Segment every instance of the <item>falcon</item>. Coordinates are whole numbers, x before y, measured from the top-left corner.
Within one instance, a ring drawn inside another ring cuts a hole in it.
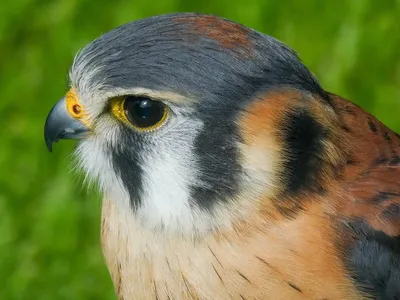
[[[291,299],[341,300],[350,299],[400,299],[400,136],[360,107],[324,89],[291,48],[274,38],[220,17],[193,13],[177,13],[146,18],[120,26],[94,40],[77,54],[70,70],[70,89],[48,114],[44,129],[45,141],[49,150],[60,139],[79,139],[76,151],[77,163],[85,172],[89,180],[96,180],[103,195],[101,237],[103,253],[119,299]]]

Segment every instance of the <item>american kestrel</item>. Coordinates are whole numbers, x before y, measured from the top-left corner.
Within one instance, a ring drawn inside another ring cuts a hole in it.
[[[400,299],[400,137],[372,116],[347,100],[326,91],[290,48],[278,40],[234,22],[211,15],[180,13],[148,18],[123,25],[97,38],[77,54],[70,71],[71,88],[50,112],[45,125],[45,139],[49,150],[58,139],[79,138],[76,154],[79,164],[89,177],[97,181],[104,195],[102,217],[102,243],[104,255],[119,299],[313,299],[317,300],[350,299]]]

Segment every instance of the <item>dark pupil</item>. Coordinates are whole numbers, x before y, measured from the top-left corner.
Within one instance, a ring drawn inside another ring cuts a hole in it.
[[[164,112],[164,106],[162,102],[156,101],[151,100],[147,98],[135,97],[130,96],[125,100],[124,107],[125,112],[128,119],[132,124],[136,126],[141,128],[150,127],[155,125],[163,118]]]

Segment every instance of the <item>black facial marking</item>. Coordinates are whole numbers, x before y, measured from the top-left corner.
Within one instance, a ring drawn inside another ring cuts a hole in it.
[[[353,245],[348,250],[345,262],[350,274],[360,290],[369,294],[375,298],[372,299],[390,300],[400,299],[400,236],[395,237],[387,235],[384,232],[375,230],[364,221],[357,220],[353,222],[349,225],[357,238]]]
[[[240,178],[239,177],[242,171],[238,159],[238,150],[236,144],[238,138],[235,127],[227,120],[218,122],[218,118],[213,121],[206,122],[203,129],[195,141],[195,151],[198,163],[199,178],[199,183],[191,186],[191,196],[201,208],[210,209],[216,201],[224,201],[236,195]]]
[[[132,208],[135,209],[141,204],[143,192],[143,189],[141,161],[138,155],[142,143],[137,135],[132,134],[130,130],[122,126],[121,127],[122,132],[119,141],[120,149],[111,149],[112,153],[112,162],[117,175],[121,180],[128,192],[130,197]]]
[[[373,132],[377,132],[377,128],[375,124],[370,120],[368,121],[368,125],[371,131]]]
[[[323,149],[322,140],[326,134],[322,126],[316,122],[314,118],[305,110],[300,110],[296,112],[289,114],[285,119],[283,123],[283,136],[286,149],[285,157],[286,161],[283,168],[286,179],[287,186],[286,193],[295,194],[301,190],[323,191],[320,184],[318,177],[322,163],[319,157]]]

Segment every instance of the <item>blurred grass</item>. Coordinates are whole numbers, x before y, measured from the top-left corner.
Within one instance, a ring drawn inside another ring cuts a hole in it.
[[[114,299],[113,289],[101,255],[99,238],[100,196],[85,191],[70,170],[69,156],[74,144],[65,142],[57,146],[52,155],[47,152],[43,140],[43,123],[50,108],[65,92],[67,85],[67,71],[77,50],[99,35],[122,23],[152,15],[180,11],[195,11],[216,14],[235,20],[280,39],[296,49],[305,63],[317,76],[325,89],[342,95],[361,105],[393,129],[400,131],[400,1],[393,0],[377,1],[282,1],[278,0],[216,1],[204,1],[196,3],[180,0],[171,0],[151,3],[147,1],[65,0],[13,0],[0,3],[0,146],[0,299]]]

